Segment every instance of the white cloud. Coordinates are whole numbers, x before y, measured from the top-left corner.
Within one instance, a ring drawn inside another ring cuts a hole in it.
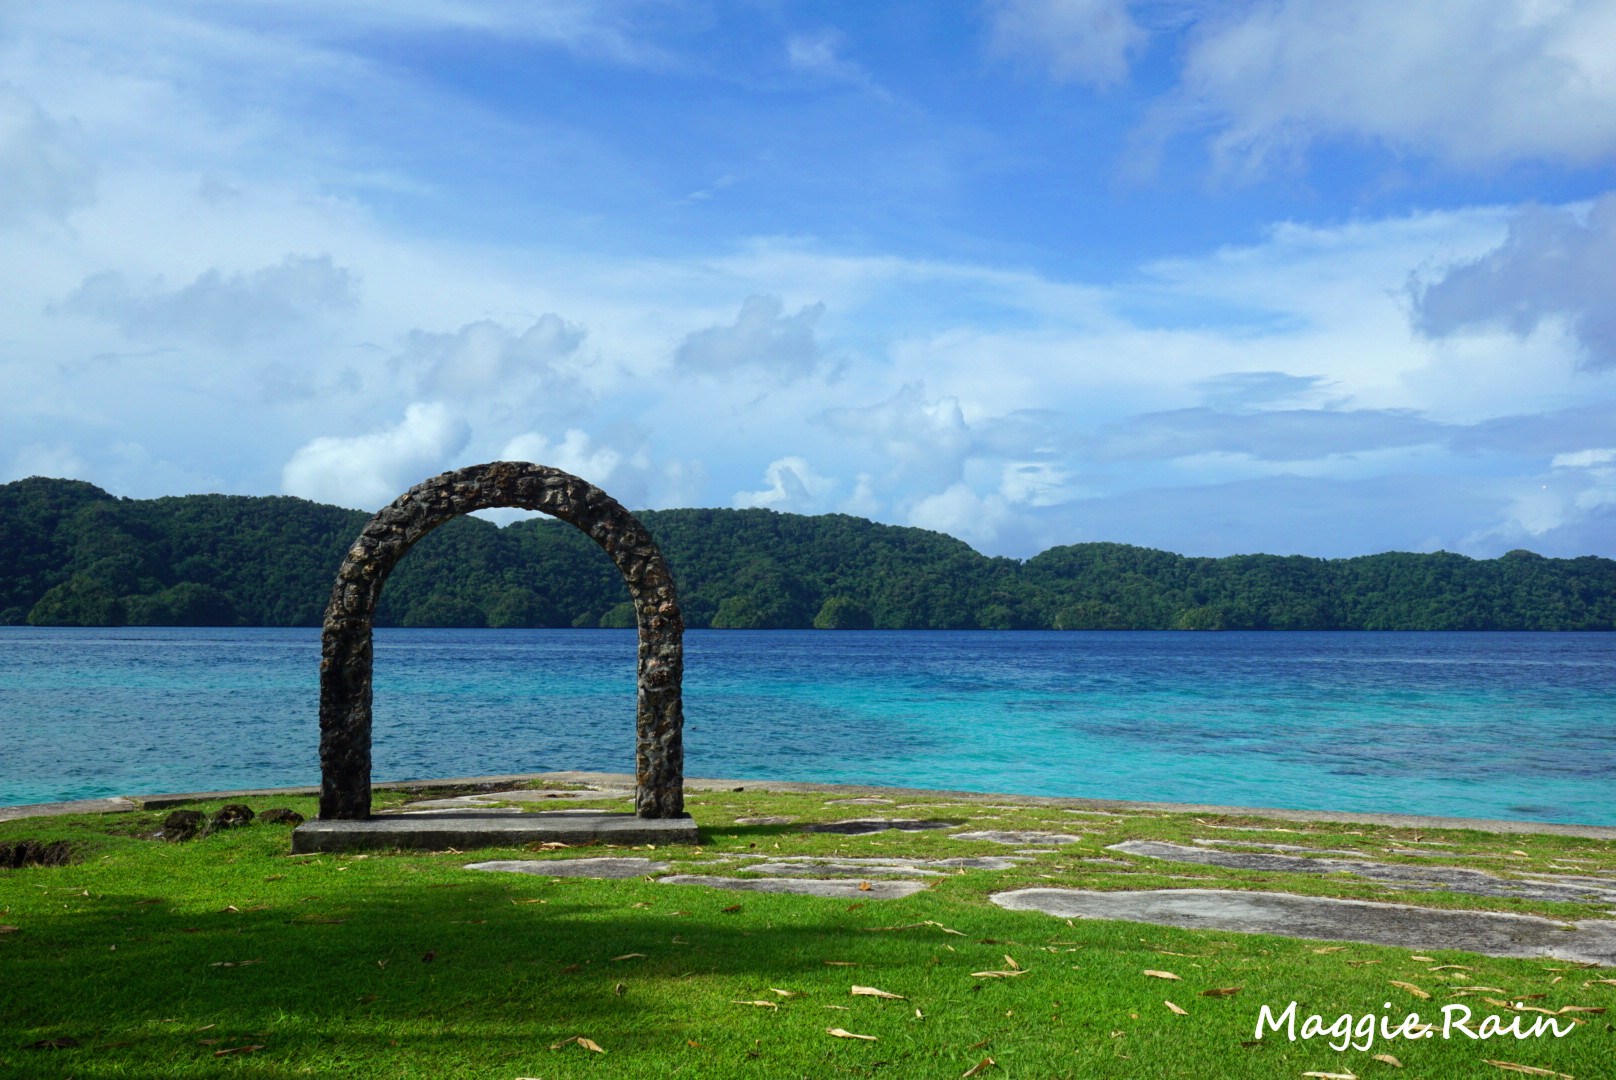
[[[0,225],[41,214],[58,220],[93,200],[97,171],[75,127],[53,120],[32,97],[8,83],[0,83]]]
[[[602,489],[627,508],[667,508],[693,505],[705,491],[707,477],[701,462],[654,455],[645,431],[634,425],[618,424],[596,438],[579,429],[567,429],[558,442],[534,431],[510,439],[498,456],[499,460],[526,461],[562,469]],[[494,513],[484,515],[503,523],[524,515],[520,512]]]
[[[21,447],[13,455],[7,471],[7,480],[38,476],[73,479],[82,477],[87,467],[85,460],[79,456],[71,444],[63,441],[32,443]]]
[[[1447,267],[1432,281],[1410,280],[1415,328],[1430,337],[1441,337],[1467,330],[1501,328],[1525,338],[1546,322],[1561,321],[1580,345],[1590,368],[1616,366],[1616,193],[1606,193],[1584,212],[1565,208],[1526,207],[1512,220],[1505,242],[1479,258]]]
[[[1616,4],[1608,0],[1420,0],[1280,0],[1212,8],[1193,32],[1177,97],[1161,119],[1184,130],[1214,126],[1213,151],[1227,168],[1255,170],[1298,153],[1319,138],[1366,138],[1470,168],[1535,158],[1584,165],[1610,159],[1616,149],[1616,48]]]
[[[991,548],[1012,521],[1014,514],[1009,502],[997,492],[982,496],[963,482],[954,484],[942,491],[917,500],[908,511],[906,524],[947,533],[980,549]]]
[[[450,459],[465,447],[472,433],[466,421],[441,403],[418,403],[409,405],[400,424],[360,436],[315,438],[296,451],[282,470],[283,492],[316,501],[363,509],[379,509],[412,486],[449,467]]]
[[[1126,80],[1131,60],[1143,47],[1149,35],[1131,16],[1127,0],[993,0],[990,6],[992,52],[1002,56],[1031,56],[1045,65],[1056,80],[1085,82],[1104,89]]]
[[[500,460],[530,462],[549,466],[567,472],[611,493],[613,478],[625,461],[623,453],[609,446],[594,444],[587,433],[577,429],[568,429],[559,443],[553,443],[542,434],[528,432],[509,441],[499,456]],[[643,460],[636,464],[643,468]]]
[[[128,337],[143,340],[166,340],[178,337],[197,338],[226,347],[277,337],[323,314],[354,309],[358,303],[354,272],[335,265],[328,254],[318,257],[287,255],[280,263],[246,273],[225,274],[216,269],[206,271],[184,286],[168,290],[161,278],[135,289],[120,272],[103,272],[89,277],[60,304],[61,311],[89,315],[113,324]]]
[[[829,29],[811,34],[793,34],[787,39],[786,48],[788,64],[795,70],[828,79],[847,83],[868,89],[876,89],[867,72],[857,64],[840,56],[839,52],[844,40],[841,34]]]
[[[1551,460],[1551,468],[1591,468],[1616,462],[1616,449],[1608,448],[1598,448],[1558,454]]]
[[[837,481],[817,473],[805,458],[788,455],[771,462],[764,471],[765,488],[757,491],[740,491],[733,496],[732,505],[737,508],[768,508],[783,512],[811,514],[823,513],[831,508]]]
[[[748,368],[767,371],[783,379],[802,377],[812,372],[820,357],[813,330],[825,311],[824,303],[805,305],[794,315],[786,316],[780,298],[754,294],[744,301],[735,322],[728,326],[711,326],[688,334],[677,348],[675,358],[680,367],[707,374],[726,374]]]
[[[826,410],[821,419],[834,431],[849,435],[875,449],[888,471],[890,480],[918,481],[927,488],[944,487],[959,479],[963,464],[972,447],[972,437],[964,419],[959,400],[949,396],[927,401],[922,383],[907,384],[886,400],[865,407],[839,407]]]
[[[585,336],[584,329],[553,314],[545,314],[519,334],[487,318],[463,326],[452,334],[413,330],[407,335],[404,348],[392,361],[393,369],[410,380],[418,395],[463,397],[486,394],[494,390],[509,395],[520,385],[529,384],[553,392],[573,382],[571,374],[561,368],[564,362],[576,354]]]

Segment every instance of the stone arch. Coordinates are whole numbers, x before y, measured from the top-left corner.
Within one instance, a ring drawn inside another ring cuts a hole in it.
[[[580,478],[547,466],[520,462],[493,462],[444,473],[410,489],[368,521],[340,566],[324,617],[320,685],[321,819],[368,819],[371,795],[372,623],[377,601],[388,574],[414,543],[438,525],[469,512],[496,507],[517,507],[544,512],[576,525],[604,549],[622,573],[632,596],[638,624],[636,739],[636,814],[647,819],[682,816],[682,619],[670,571],[649,532],[615,500]]]

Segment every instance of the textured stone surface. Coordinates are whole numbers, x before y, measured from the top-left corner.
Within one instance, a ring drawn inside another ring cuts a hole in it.
[[[775,877],[901,877],[907,875],[939,876],[963,869],[1008,870],[1024,860],[1007,857],[932,859],[820,856],[789,856],[770,859],[744,867],[747,871]]]
[[[245,826],[251,823],[255,815],[254,811],[245,804],[228,804],[210,816],[202,833],[204,837],[220,831]]]
[[[971,841],[986,841],[1009,845],[1026,845],[1030,844],[1061,845],[1080,842],[1083,838],[1077,835],[1030,831],[1014,831],[989,830],[964,832],[954,834],[952,839]]]
[[[1595,919],[1569,924],[1527,915],[1426,909],[1396,904],[1302,896],[1294,894],[1201,889],[1101,892],[1048,888],[1030,888],[992,895],[991,901],[1010,910],[1035,910],[1063,918],[1112,919],[1196,929],[1258,933],[1333,941],[1350,941],[1423,950],[1453,949],[1504,957],[1546,956],[1585,963],[1616,964],[1616,922]]]
[[[323,621],[320,693],[322,787],[319,818],[326,820],[363,820],[369,817],[371,793],[372,620],[381,589],[394,566],[423,535],[452,518],[490,507],[517,507],[544,512],[575,525],[606,551],[623,575],[635,607],[639,635],[636,728],[636,813],[645,818],[676,817],[682,813],[682,618],[670,571],[648,531],[605,492],[566,472],[532,463],[494,462],[442,474],[412,488],[374,516],[351,546],[336,578]]]
[[[845,835],[860,835],[890,830],[915,831],[952,828],[958,826],[959,821],[944,821],[909,819],[866,818],[805,825],[803,831],[815,833],[829,833]]]
[[[205,822],[205,817],[200,811],[190,810],[174,810],[166,817],[161,834],[162,839],[169,842],[181,842],[195,837]]]
[[[697,885],[726,890],[798,894],[860,901],[904,898],[926,888],[926,883],[918,881],[862,881],[794,878],[778,879],[745,879],[688,875],[671,875],[656,879],[659,884],[680,885]]]
[[[304,816],[299,813],[288,808],[273,808],[264,811],[259,817],[260,824],[283,824],[295,827],[302,824],[305,820]]]
[[[1195,838],[1193,844],[1205,846],[1242,848],[1292,854],[1325,855],[1334,855],[1356,857],[1364,854],[1356,850],[1320,848],[1293,844],[1238,841]],[[1427,855],[1434,853],[1419,852],[1414,854]]]
[[[796,817],[781,815],[767,815],[763,816],[743,817],[735,818],[735,823],[740,825],[769,826],[787,825],[795,821]]]
[[[1127,841],[1109,846],[1108,850],[1170,861],[1259,871],[1317,874],[1344,873],[1414,891],[1444,890],[1478,896],[1581,903],[1616,903],[1616,883],[1566,884],[1549,881],[1503,879],[1484,871],[1463,867],[1389,864],[1360,859],[1322,858],[1282,854],[1242,853],[1212,850],[1157,841]]]
[[[543,860],[499,860],[466,864],[465,869],[496,872],[508,872],[551,877],[580,877],[602,879],[625,879],[666,871],[669,864],[638,857],[592,857]]]

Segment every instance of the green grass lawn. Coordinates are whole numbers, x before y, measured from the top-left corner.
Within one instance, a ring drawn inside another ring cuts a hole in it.
[[[675,861],[670,871],[743,874],[744,862],[711,863],[739,853],[921,856],[1007,855],[1005,845],[952,841],[946,833],[802,834],[799,823],[873,815],[942,818],[983,827],[1079,832],[1085,840],[1002,872],[953,873],[910,899],[862,902],[661,885],[646,879],[598,881],[464,871],[473,859],[607,854],[601,850],[290,856],[286,827],[259,824],[176,845],[151,840],[166,811],[0,822],[0,839],[74,840],[82,864],[0,872],[0,1077],[545,1077],[907,1077],[1144,1078],[1300,1077],[1309,1073],[1436,1079],[1522,1075],[1485,1062],[1488,1058],[1584,1079],[1616,1076],[1612,1013],[1584,1013],[1566,1037],[1375,1041],[1366,1051],[1253,1034],[1261,1005],[1307,1013],[1436,1017],[1442,1004],[1460,1000],[1484,1016],[1486,995],[1546,1008],[1616,1006],[1616,972],[1559,962],[1328,943],[1005,912],[986,901],[990,893],[1031,884],[1096,888],[1201,887],[1267,889],[1384,901],[1387,889],[1354,879],[1239,871],[1126,858],[1129,867],[1079,863],[1120,839],[1190,840],[1215,825],[1265,826],[1284,831],[1218,834],[1357,850],[1389,862],[1386,847],[1416,839],[1456,844],[1442,850],[1498,872],[1616,868],[1616,845],[1602,840],[1171,816],[1078,817],[1055,808],[916,799],[894,807],[826,806],[829,795],[692,792],[687,805],[703,828],[702,848],[640,852]],[[1399,892],[1399,902],[1577,918],[1599,917],[1598,907]],[[314,812],[312,798],[253,798],[248,805]],[[737,826],[737,816],[791,815],[790,826]],[[57,1050],[28,1047],[62,1038],[78,1044]],[[852,986],[876,988],[896,998],[851,994]]]

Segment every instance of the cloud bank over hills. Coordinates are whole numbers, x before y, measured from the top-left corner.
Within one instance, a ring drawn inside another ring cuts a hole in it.
[[[523,456],[581,473],[634,507],[725,506],[855,514],[949,532],[990,553],[1023,556],[1056,544],[1103,539],[1208,555],[1253,551],[1338,556],[1390,549],[1616,555],[1616,72],[1614,0],[1445,0],[1433,4],[1059,0],[884,6],[685,2],[190,3],[185,0],[68,0],[0,14],[0,312],[0,478],[71,474],[127,495],[285,492],[368,510],[442,468]]]

